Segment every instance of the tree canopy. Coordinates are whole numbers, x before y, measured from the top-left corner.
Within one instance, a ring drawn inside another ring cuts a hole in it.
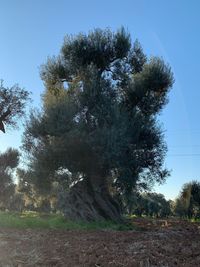
[[[0,90],[0,130],[4,132],[5,133],[4,123],[8,126],[12,127],[16,127],[17,125],[18,119],[22,117],[24,115],[25,111],[25,105],[27,101],[29,98],[29,93],[25,90],[21,88],[17,85],[15,85],[9,88],[8,87],[4,87],[3,82],[1,79]]]

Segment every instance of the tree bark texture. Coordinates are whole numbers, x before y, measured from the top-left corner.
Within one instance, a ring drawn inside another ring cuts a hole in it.
[[[76,221],[88,221],[86,222],[95,221],[99,221],[108,220],[119,223],[123,221],[118,203],[114,200],[109,191],[106,179],[96,176],[89,179],[79,181],[75,185],[71,187],[69,192],[64,196],[63,210],[65,217],[68,219]]]

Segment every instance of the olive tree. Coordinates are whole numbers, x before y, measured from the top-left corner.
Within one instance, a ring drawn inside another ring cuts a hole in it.
[[[29,158],[29,168],[40,188],[48,189],[58,176],[64,169],[65,179],[69,185],[68,189],[61,192],[62,206],[65,215],[71,219],[96,220],[108,219],[120,222],[121,216],[119,207],[111,193],[114,187],[121,194],[129,195],[136,186],[145,186],[150,183],[164,181],[168,174],[167,170],[163,169],[163,162],[166,151],[166,145],[163,138],[162,129],[158,122],[157,116],[168,101],[167,94],[173,83],[173,76],[170,68],[162,59],[155,57],[147,58],[137,40],[132,44],[130,34],[122,28],[114,33],[108,29],[104,30],[97,29],[87,34],[80,34],[76,36],[66,36],[60,54],[56,57],[49,58],[47,62],[41,69],[41,76],[45,86],[42,110],[31,114],[26,126],[24,137],[24,148]]]

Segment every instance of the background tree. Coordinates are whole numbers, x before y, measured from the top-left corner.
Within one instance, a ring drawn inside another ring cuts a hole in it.
[[[17,171],[17,177],[18,181],[17,186],[17,190],[21,195],[22,193],[24,204],[24,208],[27,210],[35,211],[37,206],[37,202],[38,196],[35,187],[30,181],[31,179],[28,171],[26,171],[20,168],[18,168]]]
[[[0,154],[0,209],[15,209],[17,202],[21,208],[22,199],[20,195],[16,193],[16,186],[13,179],[13,174],[19,162],[19,153],[16,149],[9,148],[5,152]],[[25,113],[25,104],[29,98],[29,94],[26,90],[22,89],[17,85],[12,86],[11,88],[7,88],[3,86],[3,82],[1,79],[0,88],[0,130],[5,133],[5,129],[4,124],[10,127],[16,127],[17,125],[18,119],[22,117]]]
[[[188,217],[190,218],[195,217],[199,217],[200,215],[200,183],[196,181],[192,181],[183,185],[180,195],[176,200],[175,211],[176,214],[182,217]]]
[[[24,198],[23,194],[19,193],[17,190],[17,188],[15,188],[15,192],[14,194],[10,196],[10,200],[8,204],[7,205],[7,209],[10,210],[8,211],[21,212],[25,210],[25,205]]]
[[[13,172],[16,168],[19,162],[19,154],[17,150],[11,148],[6,151],[5,152],[0,154],[0,208],[4,210],[9,207],[11,201],[15,193],[15,186],[13,178]]]
[[[29,93],[25,90],[21,88],[17,85],[12,86],[11,88],[7,88],[3,86],[3,82],[1,79],[0,90],[0,130],[4,132],[5,134],[5,130],[4,123],[8,126],[15,127],[17,126],[18,119],[24,115],[25,109],[25,105],[29,97]]]
[[[26,210],[32,211],[49,212],[53,212],[57,211],[58,207],[57,202],[58,188],[58,184],[54,183],[51,188],[51,191],[46,192],[46,194],[41,194],[41,191],[33,184],[31,174],[27,169],[26,171],[18,167],[17,171],[17,175],[18,181],[16,190],[18,194],[22,197],[23,203],[23,208]],[[20,197],[18,196],[17,201]]]
[[[71,219],[96,220],[108,219],[120,222],[121,218],[119,206],[111,195],[112,186],[123,195],[131,195],[137,184],[144,187],[155,181],[160,182],[164,181],[168,174],[167,170],[162,169],[163,161],[166,151],[166,146],[163,140],[162,130],[157,120],[157,116],[167,102],[167,94],[173,83],[173,76],[169,66],[165,65],[162,59],[154,58],[147,59],[138,41],[132,44],[130,36],[123,28],[114,33],[109,30],[96,29],[87,35],[81,34],[74,37],[70,36],[66,37],[59,56],[50,58],[46,64],[42,66],[41,75],[46,89],[43,95],[43,106],[41,111],[32,113],[26,127],[24,138],[24,148],[29,156],[29,169],[39,187],[48,190],[57,178],[57,173],[66,168],[65,179],[70,186],[70,190],[64,190],[60,198],[65,215]]]
[[[165,199],[164,195],[156,193],[148,192],[144,192],[142,193],[136,192],[133,197],[132,200],[131,205],[128,206],[129,207],[131,206],[131,210],[128,210],[129,214],[133,214],[138,216],[147,215],[145,216],[158,217],[166,217],[170,215],[171,213],[170,202]]]

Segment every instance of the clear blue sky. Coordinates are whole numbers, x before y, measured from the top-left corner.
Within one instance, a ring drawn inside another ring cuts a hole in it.
[[[16,83],[32,92],[33,101],[29,106],[38,106],[40,102],[40,95],[44,88],[39,76],[39,66],[45,62],[48,56],[57,55],[66,34],[75,34],[80,32],[85,32],[98,27],[103,28],[110,27],[113,31],[123,25],[130,31],[133,40],[138,38],[147,54],[161,56],[172,66],[176,81],[170,95],[170,101],[160,118],[166,131],[166,139],[169,149],[165,164],[172,172],[165,185],[154,188],[169,198],[174,198],[178,193],[183,183],[193,179],[200,180],[200,111],[198,106],[200,97],[200,15],[200,1],[174,0],[163,1],[159,0],[108,0],[83,0],[75,0],[71,1],[63,0],[0,0],[0,34],[1,38],[0,47],[0,78],[4,79],[5,85],[10,86]],[[4,151],[9,146],[20,147],[23,126],[19,131],[9,132],[5,135],[0,132],[0,151]]]

